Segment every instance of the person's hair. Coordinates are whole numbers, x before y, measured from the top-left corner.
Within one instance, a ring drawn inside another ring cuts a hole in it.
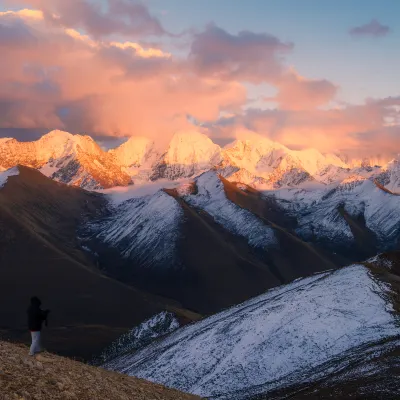
[[[41,305],[41,301],[40,300],[37,296],[33,296],[32,298],[31,296],[31,304],[34,305],[40,306]]]

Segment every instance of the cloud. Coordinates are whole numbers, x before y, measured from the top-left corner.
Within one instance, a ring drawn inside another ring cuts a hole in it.
[[[267,110],[257,109],[249,109],[240,115],[222,119],[210,127],[214,137],[234,139],[243,128],[258,133],[293,149],[316,148],[323,152],[330,152],[341,151],[355,157],[376,155],[380,153],[389,159],[397,154],[400,147],[400,115],[398,109],[400,102],[400,97],[390,97],[385,99],[375,100],[367,100],[364,104],[356,105],[347,105],[340,108],[300,110],[271,109]],[[395,124],[386,124],[388,118],[397,120]]]
[[[292,50],[293,46],[291,43],[284,43],[274,36],[263,33],[259,34],[247,31],[240,32],[235,36],[216,26],[211,23],[204,32],[196,34],[191,46],[190,59],[193,63],[195,71],[200,74],[217,79],[226,80],[239,80],[254,83],[258,83],[274,79],[281,74],[284,69],[281,57]]]
[[[325,79],[318,80],[312,79],[307,79],[301,76],[295,71],[290,71],[280,77],[276,83],[278,90],[278,92],[275,97],[265,98],[266,101],[272,101],[276,102],[284,109],[299,110],[319,107],[328,103],[335,97],[337,90],[337,86]]]
[[[185,36],[187,48],[179,48],[178,55],[155,44],[145,45],[149,34],[165,34],[163,29],[139,3],[120,0],[106,0],[107,8],[96,8],[90,0],[19,0],[36,8],[0,13],[0,51],[3,57],[0,63],[0,129],[64,129],[69,131],[116,137],[134,135],[149,136],[165,142],[175,130],[188,128],[193,124],[208,127],[213,138],[224,144],[235,136],[235,132],[242,128],[259,133],[293,148],[315,147],[322,151],[342,150],[356,154],[392,153],[400,144],[400,98],[369,99],[363,104],[332,107],[338,87],[328,80],[303,77],[292,68],[288,68],[285,58],[292,50],[293,44],[284,42],[272,35],[245,31],[233,35],[214,25],[207,26],[204,31]],[[276,94],[265,99],[263,106],[278,107],[269,109],[248,108],[250,103],[247,94],[248,83],[276,88]],[[139,5],[138,13],[133,7]]]
[[[131,37],[142,35],[162,35],[167,34],[158,19],[151,15],[147,7],[141,2],[129,0],[104,0],[103,4],[97,1],[85,0],[6,0],[7,3],[13,5],[22,3],[33,8],[40,10],[43,14],[44,18],[55,25],[81,30],[95,38],[102,38],[117,34]]]
[[[175,130],[184,128],[188,125],[187,114],[202,120],[215,120],[222,110],[237,112],[246,101],[246,88],[238,81],[222,81],[194,74],[185,59],[176,59],[170,54],[155,48],[146,48],[138,43],[97,40],[70,28],[47,24],[46,19],[38,22],[19,13],[11,18],[7,15],[0,16],[0,50],[5,56],[0,64],[0,124],[2,128],[59,128],[79,132],[98,133],[117,136],[134,134],[165,138]]]
[[[379,37],[386,36],[390,31],[391,30],[389,26],[383,25],[377,20],[373,18],[370,22],[360,26],[354,27],[349,30],[349,33],[354,36],[370,36]]]
[[[39,10],[23,9],[22,10],[14,11],[8,11],[0,12],[0,17],[6,17],[4,16],[15,17],[29,18],[33,19],[40,20],[44,19],[43,12]]]

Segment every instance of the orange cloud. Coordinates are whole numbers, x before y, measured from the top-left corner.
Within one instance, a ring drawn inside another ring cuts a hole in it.
[[[314,108],[327,104],[335,97],[337,90],[337,86],[324,79],[319,80],[307,79],[299,75],[294,70],[284,74],[277,80],[276,85],[278,89],[278,92],[276,96],[272,98],[266,98],[267,101],[271,100],[276,102],[284,109],[298,110]]]
[[[165,141],[175,130],[184,129],[190,125],[188,116],[208,127],[213,137],[223,140],[233,139],[235,128],[242,127],[257,132],[293,148],[315,147],[322,151],[345,150],[357,155],[382,153],[391,154],[400,146],[400,98],[369,100],[360,105],[345,105],[339,108],[327,108],[336,97],[337,86],[325,79],[307,79],[286,66],[284,56],[293,49],[293,44],[284,42],[272,35],[246,31],[232,34],[212,24],[191,36],[186,57],[178,56],[155,45],[145,46],[140,39],[152,35],[168,35],[157,19],[152,16],[144,5],[122,0],[106,0],[108,8],[96,8],[90,0],[5,0],[11,4],[24,3],[36,9],[0,12],[0,51],[3,56],[0,65],[0,128],[49,128],[113,136],[132,135],[149,136]],[[248,108],[246,83],[258,84],[265,83],[276,87],[277,95],[264,99],[278,105],[277,109],[261,110]]]
[[[380,100],[368,100],[363,104],[355,106],[348,105],[343,107],[334,109],[272,110],[249,109],[240,116],[226,118],[221,120],[211,128],[217,137],[235,138],[238,128],[243,127],[279,142],[293,149],[316,148],[323,152],[331,152],[338,151],[345,152],[353,157],[374,156],[380,155],[389,159],[399,153],[400,143],[400,116],[397,108],[400,104],[400,97],[393,97]],[[397,121],[395,123],[385,124],[388,119]]]
[[[234,81],[221,81],[196,75],[188,67],[185,60],[175,59],[170,54],[154,48],[145,48],[138,43],[95,40],[71,28],[49,26],[45,21],[40,25],[32,26],[29,18],[25,18],[26,14],[17,13],[12,19],[0,15],[0,21],[5,23],[0,31],[0,50],[7,55],[0,66],[0,119],[2,127],[23,127],[27,128],[42,127],[68,129],[74,131],[99,132],[110,135],[143,135],[162,136],[186,125],[186,114],[202,120],[216,119],[222,110],[237,111],[246,100],[246,90],[241,83]]]

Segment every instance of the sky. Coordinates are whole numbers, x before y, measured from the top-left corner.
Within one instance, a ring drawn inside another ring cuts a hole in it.
[[[345,152],[354,157],[377,156],[392,157],[400,151],[400,1],[391,0],[142,0],[0,0],[0,49],[3,60],[0,64],[0,136],[14,136],[21,140],[34,140],[43,133],[53,129],[90,134],[103,143],[117,143],[131,135],[148,136],[158,141],[167,141],[176,130],[201,130],[218,143],[227,143],[240,136],[258,134],[296,149],[314,147],[323,152]]]

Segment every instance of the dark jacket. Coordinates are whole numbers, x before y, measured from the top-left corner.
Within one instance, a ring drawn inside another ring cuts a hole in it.
[[[50,311],[46,310],[45,311],[40,308],[41,304],[41,301],[36,297],[31,298],[31,303],[27,311],[28,317],[28,327],[31,332],[41,331],[43,321],[46,321],[49,312]]]

